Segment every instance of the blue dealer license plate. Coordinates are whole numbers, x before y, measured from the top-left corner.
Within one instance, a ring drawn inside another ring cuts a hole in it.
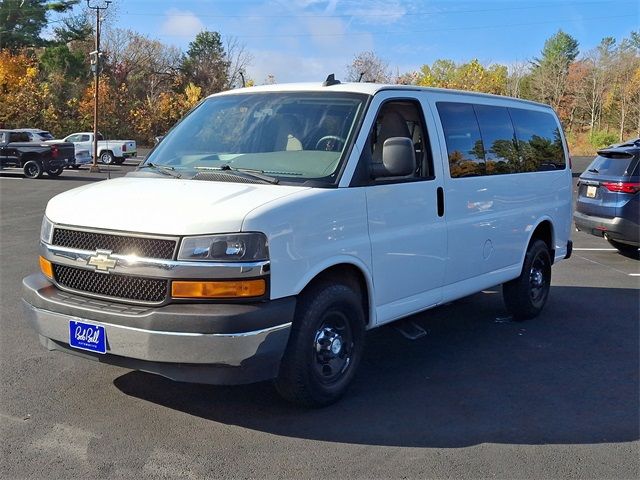
[[[105,354],[106,352],[106,333],[104,327],[75,320],[69,320],[69,343],[71,347],[98,353]]]

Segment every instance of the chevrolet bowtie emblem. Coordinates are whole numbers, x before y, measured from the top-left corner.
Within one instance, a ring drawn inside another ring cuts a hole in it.
[[[116,259],[110,257],[112,251],[104,250],[97,250],[95,255],[90,257],[88,261],[87,260],[87,265],[95,267],[96,271],[107,273],[112,269],[116,267],[117,261]]]

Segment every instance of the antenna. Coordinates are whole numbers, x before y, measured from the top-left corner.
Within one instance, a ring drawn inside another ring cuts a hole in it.
[[[323,83],[322,86],[329,86],[336,85],[341,83],[340,81],[335,79],[335,75],[333,74],[329,74],[326,79]]]

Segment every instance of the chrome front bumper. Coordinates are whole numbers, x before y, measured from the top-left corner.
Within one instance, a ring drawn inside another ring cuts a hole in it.
[[[279,337],[284,348],[291,323],[251,332],[232,334],[208,334],[154,331],[87,320],[91,323],[105,327],[109,354],[156,362],[210,364],[222,364],[232,366],[241,366],[244,361],[256,355],[262,344],[276,342]],[[24,309],[30,325],[43,337],[63,343],[69,344],[69,320],[73,319],[80,320],[84,319],[35,308],[23,300]]]
[[[243,305],[198,304],[170,305],[164,308],[128,309],[118,312],[112,309],[119,304],[92,300],[87,301],[81,297],[60,292],[41,275],[37,274],[23,279],[23,304],[28,321],[40,336],[42,344],[50,350],[58,350],[104,362],[159,374],[177,380],[219,384],[249,383],[275,377],[288,340],[295,301],[286,303],[284,307],[277,302],[265,302],[262,307],[250,309]],[[103,355],[74,349],[69,346],[69,322],[71,318],[103,326],[106,332],[107,354]],[[242,325],[254,325],[261,312],[264,316],[266,328],[243,331]],[[238,332],[229,332],[229,322],[225,322],[225,312],[237,312],[233,318],[238,324]],[[209,332],[184,331],[194,324],[209,325],[201,329]],[[225,333],[215,333],[216,325],[220,325],[219,329]],[[223,314],[215,315],[216,306]]]

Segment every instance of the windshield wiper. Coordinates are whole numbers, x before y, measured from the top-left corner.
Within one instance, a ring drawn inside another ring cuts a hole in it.
[[[600,171],[594,168],[590,169],[587,171],[598,174],[599,172]]]
[[[151,168],[165,175],[171,176],[177,178],[181,178],[182,176],[180,173],[176,172],[174,167],[155,164],[151,162],[147,162],[139,167],[139,169],[146,168]]]
[[[248,169],[244,168],[232,167],[227,164],[217,166],[200,166],[194,167],[198,170],[206,170],[225,171],[233,173],[237,172],[243,174],[252,178],[260,180],[267,183],[275,184],[279,184],[279,179],[274,177],[269,176],[264,174],[263,170]]]

